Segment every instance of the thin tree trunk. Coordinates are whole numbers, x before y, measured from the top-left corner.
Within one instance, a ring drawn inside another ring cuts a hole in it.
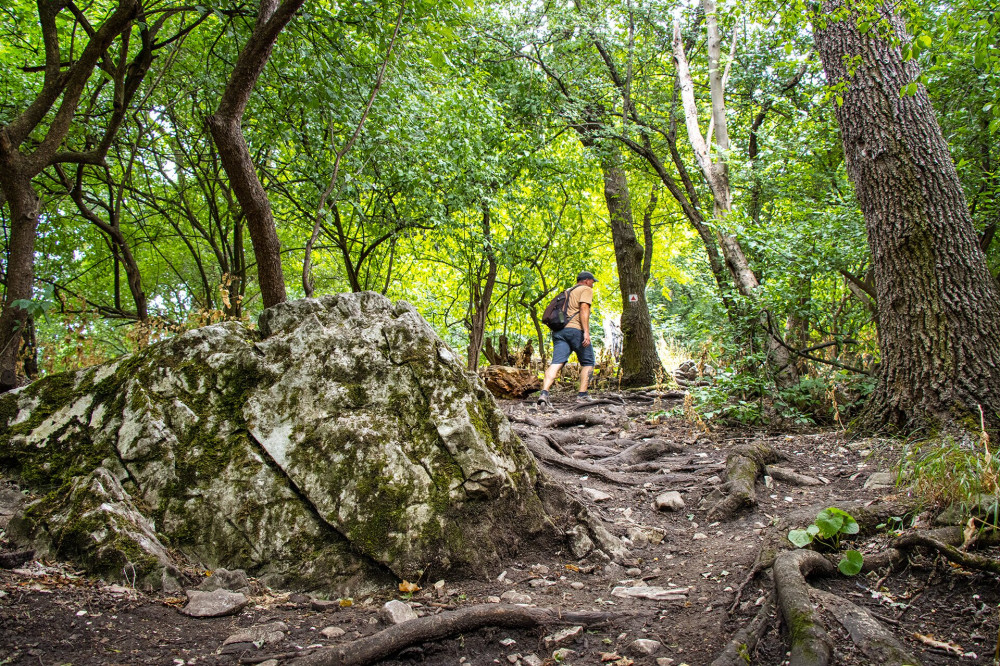
[[[470,330],[470,342],[468,350],[468,362],[467,366],[470,371],[476,371],[479,366],[479,357],[483,346],[487,319],[491,303],[497,275],[497,264],[495,252],[492,246],[490,210],[484,206],[482,222],[484,237],[486,259],[488,268],[484,285],[480,289],[479,276],[475,275],[475,282],[470,291],[470,304],[472,311]]]
[[[280,244],[268,196],[259,179],[241,128],[241,120],[253,88],[268,60],[277,37],[306,0],[285,0],[279,6],[275,0],[261,0],[254,30],[238,57],[216,112],[206,119],[219,153],[219,157],[246,220],[258,267],[258,279],[265,308],[286,301],[286,293],[280,253]]]
[[[0,184],[7,199],[10,216],[10,237],[8,245],[8,261],[6,279],[6,290],[0,322],[0,392],[8,391],[17,386],[17,362],[23,330],[28,322],[28,311],[12,306],[15,300],[31,300],[33,293],[33,261],[39,210],[39,200],[33,188],[30,176],[10,173],[8,164],[0,164]],[[0,162],[7,151],[0,150]],[[0,134],[0,142],[5,139]]]
[[[602,152],[601,159],[605,198],[608,208],[622,303],[621,327],[623,334],[623,347],[620,362],[622,386],[648,386],[655,383],[657,372],[662,372],[662,367],[656,351],[648,305],[645,298],[646,276],[643,268],[644,248],[638,241],[635,234],[627,179],[621,167],[617,148],[608,146],[614,152]]]
[[[920,71],[914,59],[904,63],[900,47],[908,40],[902,20],[884,3],[863,10],[841,0],[829,0],[823,4],[823,22],[814,24],[815,39],[830,86],[842,86],[835,111],[841,130],[847,168],[865,219],[875,278],[882,363],[877,387],[858,424],[865,429],[891,424],[908,430],[924,424],[945,425],[957,422],[966,429],[978,428],[979,405],[994,426],[1000,422],[1000,302],[972,224],[964,193],[925,89],[917,83],[915,94],[901,94],[901,89],[915,81]],[[857,23],[861,11],[873,13],[896,32],[892,41],[877,36],[880,28],[861,35]],[[845,7],[851,11],[845,19],[833,20]]]

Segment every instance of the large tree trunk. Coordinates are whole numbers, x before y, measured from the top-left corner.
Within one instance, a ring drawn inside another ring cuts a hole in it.
[[[882,363],[878,385],[860,421],[861,427],[875,427],[886,424],[911,429],[926,423],[945,425],[968,415],[977,418],[980,404],[994,426],[1000,421],[1000,302],[972,225],[960,182],[925,90],[919,84],[915,94],[901,96],[900,91],[919,76],[917,63],[903,61],[900,45],[907,41],[902,20],[886,5],[854,11],[844,20],[831,19],[848,4],[840,0],[828,0],[823,6],[823,22],[815,23],[815,39],[830,85],[838,87],[842,101],[835,110],[841,131],[847,166],[866,224],[875,277]],[[857,27],[859,11],[874,11],[895,30],[898,40],[891,41],[878,37],[879,27],[862,36]]]
[[[645,292],[647,279],[643,264],[644,249],[635,235],[629,191],[626,176],[620,165],[620,156],[615,147],[605,146],[601,158],[605,198],[608,208],[622,303],[621,327],[623,334],[623,347],[620,362],[621,386],[647,386],[656,382],[657,372],[663,370],[657,354]]]
[[[17,363],[23,331],[28,322],[28,312],[24,309],[12,306],[15,300],[31,300],[33,293],[33,259],[39,212],[39,200],[33,188],[30,176],[16,173],[15,166],[6,161],[6,151],[0,150],[0,183],[9,206],[10,218],[10,237],[8,245],[8,257],[6,290],[0,322],[0,392],[8,391],[17,386]]]
[[[285,0],[279,6],[276,0],[261,0],[254,30],[238,57],[216,112],[207,118],[208,125],[219,152],[220,159],[246,220],[258,267],[258,277],[265,308],[287,300],[280,254],[280,243],[268,197],[259,179],[241,128],[241,120],[253,88],[268,60],[277,37],[305,0]]]

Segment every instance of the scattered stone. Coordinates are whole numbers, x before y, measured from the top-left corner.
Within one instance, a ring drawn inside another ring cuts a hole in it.
[[[501,601],[501,597],[493,595],[487,597],[487,603],[492,603],[499,604]]]
[[[244,608],[249,602],[248,598],[243,594],[220,589],[208,592],[193,590],[187,592],[188,603],[185,607],[180,609],[180,613],[193,617],[202,617],[206,618],[227,616],[235,614]]]
[[[302,606],[311,603],[311,599],[308,595],[299,593],[293,593],[288,596],[287,603],[293,604],[297,606]]]
[[[508,637],[503,639],[499,642],[501,646],[506,647],[510,647],[516,644],[517,642],[516,640]]]
[[[516,604],[529,604],[532,600],[529,595],[512,589],[507,591],[500,595],[500,599],[509,603]]]
[[[656,545],[662,542],[666,535],[665,530],[655,527],[629,527],[627,531],[628,538],[633,541],[634,545],[641,546],[647,544]]]
[[[547,575],[550,570],[548,566],[541,564],[535,564],[530,567],[531,571],[536,574],[543,576]]]
[[[895,484],[896,477],[893,473],[887,472],[875,472],[864,483],[864,489],[881,489],[892,488]]]
[[[599,490],[587,487],[583,487],[581,490],[582,494],[592,501],[597,502],[606,501],[612,499],[612,495]]]
[[[310,605],[312,610],[321,612],[333,610],[340,610],[340,600],[330,600],[312,599]]]
[[[526,666],[543,666],[543,661],[536,654],[532,653],[521,657],[522,660]]]
[[[521,659],[521,655],[518,653],[510,654],[506,657],[509,663],[516,664]]]
[[[269,659],[257,665],[260,666],[279,666],[279,664],[278,660],[274,659]]]
[[[542,578],[537,578],[529,581],[529,586],[536,588],[546,587],[557,584],[553,581],[550,581],[546,579]]]
[[[284,638],[284,632],[288,631],[288,626],[283,622],[279,621],[255,626],[241,630],[231,635],[224,640],[223,646],[229,645],[233,643],[242,643],[269,644],[279,642]]]
[[[198,585],[196,589],[202,591],[211,591],[219,589],[227,590],[233,592],[249,593],[250,589],[250,584],[246,572],[240,569],[230,571],[224,568],[220,568],[213,571]]]
[[[664,511],[675,511],[682,510],[685,506],[684,501],[679,492],[675,491],[669,491],[658,495],[654,502],[654,506],[657,510]]]
[[[703,540],[708,538],[709,537],[705,534],[700,532],[696,532],[693,537],[693,540]]]
[[[706,484],[716,486],[720,485],[722,483],[722,479],[717,475],[714,475],[706,479]]]
[[[672,666],[675,662],[674,658],[665,657],[661,657],[656,659],[657,666]]]
[[[329,626],[321,630],[320,633],[324,638],[331,639],[337,638],[346,634],[345,630],[340,627],[336,626]]]
[[[573,641],[582,634],[584,630],[583,626],[576,626],[568,627],[543,638],[543,643],[547,649],[551,649],[556,646],[568,642]]]
[[[564,661],[571,656],[576,654],[576,651],[568,648],[558,648],[552,652],[552,657],[556,662],[560,662]]]
[[[387,624],[396,625],[412,620],[417,619],[417,613],[407,604],[399,600],[391,600],[383,605],[379,612],[379,619]]]
[[[685,599],[690,588],[666,588],[646,585],[648,586],[635,587],[619,586],[613,588],[611,595],[617,597],[622,598],[645,599],[659,601],[666,601],[681,600]]]
[[[570,587],[573,589],[577,590],[581,590],[585,588],[585,586],[583,583],[578,581],[575,581],[570,583]]]
[[[637,577],[641,575],[641,568],[634,567],[626,569],[626,575],[633,577]]]
[[[633,654],[641,656],[650,656],[656,653],[663,645],[658,641],[647,639],[637,639],[631,643],[630,648]]]
[[[586,529],[582,525],[578,525],[568,532],[570,550],[573,556],[578,559],[582,559],[595,550],[595,546]]]

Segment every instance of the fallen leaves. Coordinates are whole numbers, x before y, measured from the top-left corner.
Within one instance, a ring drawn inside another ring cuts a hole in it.
[[[404,580],[398,585],[399,591],[403,593],[409,593],[411,594],[421,590],[420,586],[415,583]]]

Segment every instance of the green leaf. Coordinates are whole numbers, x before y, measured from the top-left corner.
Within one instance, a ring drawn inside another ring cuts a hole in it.
[[[832,514],[827,508],[819,513],[815,522],[820,532],[820,536],[825,539],[831,538],[838,534],[844,522],[843,516]]]
[[[807,527],[806,531],[812,536],[816,536],[819,532],[820,531],[818,526],[814,524],[812,524]]]
[[[917,40],[923,49],[927,49],[932,45],[932,41],[929,35],[923,34],[919,36],[918,35]]]
[[[838,565],[838,569],[844,574],[848,576],[852,576],[858,574],[862,568],[864,559],[862,554],[856,550],[847,550]]]
[[[791,530],[788,535],[789,541],[798,548],[802,548],[811,543],[814,537],[805,530]]]

